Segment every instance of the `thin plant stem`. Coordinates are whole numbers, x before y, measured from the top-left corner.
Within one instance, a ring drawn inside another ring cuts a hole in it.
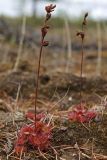
[[[82,103],[82,87],[83,79],[82,81],[83,75],[83,68],[84,54],[84,39],[82,39],[82,49],[81,58],[81,62],[80,75],[81,82],[80,87],[80,99]]]
[[[81,46],[82,44],[81,53],[81,59],[80,72],[80,105],[82,102],[82,96],[83,82],[83,69],[84,55],[84,45],[85,31],[85,27],[87,24],[87,19],[86,19],[88,15],[88,13],[86,13],[83,20],[82,25],[82,31],[78,32],[77,31],[77,36],[80,36],[81,40]]]
[[[38,61],[37,76],[36,80],[35,95],[35,105],[34,103],[35,107],[35,132],[36,130],[36,120],[37,106],[38,92],[39,82],[40,72],[41,60],[43,48],[44,46],[48,46],[49,42],[44,40],[49,28],[49,26],[47,24],[48,21],[51,17],[51,12],[53,12],[55,7],[57,6],[55,5],[50,4],[50,5],[45,7],[46,12],[47,12],[44,23],[43,27],[41,29],[41,34],[42,32],[41,37],[42,37],[41,40],[41,45],[39,55]]]
[[[39,56],[38,62],[37,75],[36,82],[35,95],[35,131],[36,129],[36,120],[37,106],[38,92],[38,88],[39,84],[38,86],[39,82],[40,73],[41,59],[43,47],[43,45],[41,44]],[[42,43],[44,39],[45,38],[42,38]]]

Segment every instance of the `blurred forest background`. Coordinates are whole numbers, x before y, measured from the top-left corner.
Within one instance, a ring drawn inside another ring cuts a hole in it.
[[[50,0],[15,0],[17,1],[9,0],[0,1],[0,56],[0,72],[4,74],[6,72],[15,71],[28,72],[35,73],[35,64],[38,57],[39,50],[40,44],[40,29],[43,24],[43,20],[45,16],[45,5],[52,3],[58,5],[54,13],[50,22],[51,28],[47,38],[51,42],[48,48],[44,49],[44,52],[42,60],[41,74],[49,74],[59,72],[71,73],[76,75],[80,75],[80,67],[81,47],[81,43],[80,39],[76,35],[77,31],[81,30],[81,22],[86,12],[89,12],[88,23],[86,29],[86,35],[84,47],[85,51],[84,62],[84,76],[91,77],[100,76],[107,77],[107,22],[107,14],[106,10],[107,2],[104,0],[101,1],[97,0],[94,1],[90,0],[85,1],[85,0]]]

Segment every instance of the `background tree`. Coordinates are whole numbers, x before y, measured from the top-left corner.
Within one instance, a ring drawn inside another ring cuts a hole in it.
[[[42,2],[44,1],[42,0],[28,0],[31,1],[32,9],[31,7],[32,17],[35,17],[37,14],[37,2],[41,1]],[[28,1],[26,0],[20,0],[19,2],[18,0],[20,13],[18,14],[23,15],[24,11],[24,8],[26,4]],[[50,3],[53,3],[60,0],[43,0]]]
[[[31,0],[32,2],[32,17],[35,17],[37,12],[37,10],[36,5],[39,0]]]

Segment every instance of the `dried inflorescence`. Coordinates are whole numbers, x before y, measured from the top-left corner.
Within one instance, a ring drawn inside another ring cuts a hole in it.
[[[87,25],[87,20],[88,14],[87,12],[84,16],[84,18],[82,24],[82,31],[77,32],[77,36],[79,36],[83,41],[85,37],[84,27]]]
[[[51,12],[53,12],[56,7],[56,5],[50,4],[50,5],[45,7],[46,12],[47,12],[45,21],[48,21],[51,17]]]
[[[48,30],[50,27],[51,26],[47,25],[48,20],[51,18],[51,12],[53,12],[56,6],[57,5],[54,5],[50,4],[50,5],[45,7],[45,9],[47,13],[45,18],[45,22],[43,27],[41,29],[42,36],[42,40],[41,45],[44,46],[48,46],[49,44],[49,42],[48,41],[44,41],[44,39],[48,31]]]
[[[47,13],[47,14],[53,12],[56,7],[56,5],[50,4],[50,5],[45,7],[45,9]]]
[[[15,151],[18,155],[19,154],[22,152],[26,152],[29,148],[30,147],[34,149],[38,149],[43,150],[47,149],[50,143],[52,128],[52,126],[42,121],[43,118],[46,117],[45,114],[38,114],[36,117],[37,117],[37,121],[36,124],[35,123],[35,121],[28,125],[23,126],[20,130],[18,134],[18,136],[17,140],[15,144]],[[26,114],[26,117],[30,119],[35,120],[35,115],[34,114],[29,112],[29,113]],[[35,125],[36,125],[36,130],[35,129]]]
[[[85,35],[83,31],[79,31],[79,33],[78,31],[76,35],[81,37],[82,41],[84,39]]]
[[[84,16],[84,19],[82,25],[85,26],[87,25],[87,20],[88,14],[87,12]]]
[[[69,120],[78,122],[85,123],[90,121],[94,119],[95,119],[95,118],[97,115],[98,114],[94,111],[92,111],[84,107],[84,104],[83,107],[81,103],[80,105],[75,106],[73,110],[72,111],[68,113],[68,118]]]
[[[47,33],[49,28],[51,27],[48,26],[43,26],[45,27],[41,28],[42,36],[43,39],[45,37]]]

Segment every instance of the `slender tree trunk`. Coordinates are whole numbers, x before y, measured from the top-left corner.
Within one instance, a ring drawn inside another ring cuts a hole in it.
[[[36,6],[37,0],[32,0],[32,17],[35,17],[36,15]]]
[[[21,34],[19,45],[17,56],[15,65],[14,66],[13,71],[17,71],[19,64],[19,63],[21,59],[22,52],[24,39],[26,30],[26,17],[27,16],[23,15],[22,23]]]
[[[96,72],[97,76],[101,76],[101,72],[102,58],[102,45],[101,32],[101,24],[99,21],[97,24],[97,32],[98,46],[98,52],[97,61]]]
[[[69,68],[69,63],[73,64],[72,55],[72,43],[71,39],[70,30],[69,22],[67,17],[64,17],[65,28],[66,36],[67,52],[67,59],[66,72],[68,72]]]

